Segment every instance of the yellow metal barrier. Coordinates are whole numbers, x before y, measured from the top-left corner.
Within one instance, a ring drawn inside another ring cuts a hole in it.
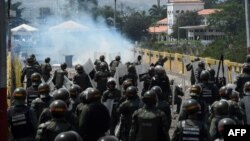
[[[168,61],[164,64],[164,67],[165,69],[176,73],[185,74],[187,73],[183,60],[184,56],[186,59],[187,57],[191,60],[190,61],[194,60],[195,56],[185,55],[177,53],[161,52],[152,50],[144,49],[137,48],[137,52],[145,56],[143,60],[147,63],[154,63],[160,58],[158,57],[163,57],[167,56],[168,57]],[[228,68],[228,80],[231,84],[233,82],[232,77],[232,72],[234,71],[238,73],[240,73],[242,69],[242,65],[244,64],[228,61],[230,60],[225,60],[224,63]],[[200,58],[200,59],[205,61],[205,62],[210,68],[212,64],[213,65],[219,64],[219,60],[208,58]]]

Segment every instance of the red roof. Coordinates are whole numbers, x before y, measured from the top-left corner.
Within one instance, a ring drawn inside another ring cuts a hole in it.
[[[168,21],[167,18],[165,18],[157,22],[157,24],[167,24]]]
[[[199,11],[198,10],[198,15],[208,15],[213,14],[222,10],[218,9],[204,9]]]
[[[154,27],[149,27],[148,31],[150,32],[148,33],[166,33],[168,29],[167,25],[165,26],[154,26],[156,27],[152,26]]]
[[[199,0],[169,0],[170,3],[201,3],[203,1]]]

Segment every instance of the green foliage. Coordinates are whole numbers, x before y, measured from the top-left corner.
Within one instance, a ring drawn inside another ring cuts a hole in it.
[[[242,5],[242,1],[235,0],[231,0],[217,7],[221,9],[221,11],[211,15],[208,20],[209,20],[210,26],[216,27],[217,28],[221,30],[226,34],[227,38],[230,38],[231,40],[240,33],[244,31],[245,31],[245,16],[244,5]]]
[[[197,14],[197,12],[188,12],[186,13],[182,13],[184,14],[180,13],[179,16],[175,19],[177,19],[176,23],[173,26],[173,32],[171,36],[175,37],[173,38],[178,38],[178,28],[184,26],[200,25],[202,20],[202,17]],[[186,31],[183,29],[179,29],[179,37],[182,39],[186,38]]]
[[[202,56],[209,56],[213,58],[219,59],[220,55],[224,53],[225,59],[226,59],[237,62],[242,62],[245,60],[246,52],[246,40],[245,21],[245,17],[244,6],[242,1],[234,0],[230,0],[218,6],[218,8],[222,10],[221,11],[211,15],[209,18],[210,27],[211,26],[221,30],[225,33],[225,37],[223,39],[219,40],[216,41],[209,46],[207,48],[203,53]]]
[[[145,12],[135,12],[128,16],[124,22],[123,33],[129,38],[134,41],[139,41],[143,37],[147,36],[147,30],[150,24],[151,24],[151,20],[150,17],[147,16]]]
[[[204,7],[205,9],[214,8],[218,5],[216,4],[219,3],[219,0],[203,0],[204,4],[205,2]]]
[[[152,18],[154,21],[158,21],[159,20],[167,17],[167,13],[166,15],[167,11],[167,6],[165,5],[161,6],[155,5],[151,5],[153,6],[149,9],[149,13]]]

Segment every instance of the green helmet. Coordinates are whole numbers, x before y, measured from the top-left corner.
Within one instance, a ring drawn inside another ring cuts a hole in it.
[[[62,63],[64,64],[61,64],[61,69],[64,70],[67,68],[67,64],[66,63]]]
[[[215,114],[218,115],[227,115],[229,110],[229,106],[227,101],[222,100],[218,102],[215,104]]]
[[[64,117],[67,110],[67,106],[65,102],[61,100],[57,100],[53,101],[50,105],[50,111],[53,118],[60,118]]]
[[[26,90],[24,88],[20,87],[18,88],[16,88],[13,93],[13,99],[15,100],[19,100],[24,101],[26,98]]]
[[[83,73],[84,71],[83,66],[79,64],[75,66],[75,70],[79,73]]]
[[[250,93],[250,81],[246,82],[245,81],[244,88],[244,93],[247,94],[245,93]]]
[[[208,70],[203,70],[200,75],[200,79],[203,81],[208,81],[210,77],[210,74]]]
[[[202,89],[200,85],[196,84],[194,85],[192,85],[189,92],[190,92],[190,96],[193,97],[200,97],[200,95],[202,91]]]
[[[109,135],[105,135],[107,136],[102,137],[99,139],[97,140],[100,141],[119,141],[117,137]]]
[[[79,85],[76,84],[72,85],[69,89],[69,93],[71,98],[76,98],[78,95],[79,94],[82,92],[82,89]]]
[[[123,89],[126,91],[127,88],[131,86],[133,86],[133,84],[132,79],[127,79],[123,82],[122,86],[123,84]]]
[[[159,100],[160,100],[164,99],[163,95],[162,90],[159,86],[155,86],[150,89],[155,92]]]
[[[100,101],[101,97],[101,94],[99,90],[94,88],[92,88],[88,90],[86,94],[86,102],[89,103],[96,102]]]
[[[35,72],[35,73],[32,74],[31,77],[32,86],[37,86],[38,88],[39,84],[43,83],[42,82],[42,79],[40,74]]]
[[[125,94],[125,95],[128,99],[133,98],[137,96],[137,88],[134,86],[130,86],[126,89]]]
[[[50,89],[50,88],[49,84],[45,83],[41,83],[38,87],[38,91],[39,93],[41,98],[44,98],[49,97]]]
[[[218,130],[220,133],[221,134],[225,133],[224,132],[224,126],[227,125],[236,125],[236,123],[233,119],[229,118],[224,118],[220,120],[218,124]]]
[[[221,98],[229,99],[227,98],[229,98],[227,88],[226,86],[222,86],[219,90],[219,94]]]
[[[56,91],[56,92],[53,96],[55,100],[60,100],[64,101],[67,105],[70,103],[69,98],[70,98],[68,90],[64,88],[60,88],[60,89]]]
[[[157,100],[157,96],[155,92],[156,91],[150,90],[146,92],[145,93],[143,96],[142,100],[147,106],[151,106],[156,104]]]
[[[54,141],[82,141],[82,138],[81,137],[77,132],[73,131],[65,131],[67,132],[63,132],[59,134],[56,136]]]
[[[183,105],[183,110],[184,110],[190,115],[196,114],[199,110],[200,112],[201,107],[200,109],[200,104],[194,99],[190,99],[186,101],[185,101]]]

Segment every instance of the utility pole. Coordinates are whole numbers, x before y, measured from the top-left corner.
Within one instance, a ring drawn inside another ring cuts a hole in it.
[[[114,27],[116,30],[116,4],[117,0],[114,0]]]
[[[8,131],[7,112],[7,74],[7,56],[6,37],[6,17],[5,4],[5,0],[0,0],[0,40],[0,126],[1,124],[0,133],[0,140],[3,141],[7,141],[8,139],[7,135]]]
[[[249,8],[249,0],[245,0],[245,12],[246,18],[245,16],[246,20],[246,26],[247,40],[247,54],[250,54],[250,21],[249,23],[250,17],[249,18],[250,14],[249,11],[250,13]]]

